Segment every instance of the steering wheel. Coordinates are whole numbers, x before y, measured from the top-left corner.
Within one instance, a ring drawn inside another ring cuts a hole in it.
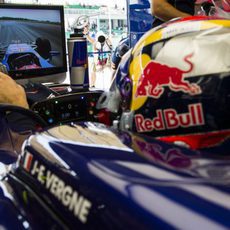
[[[29,119],[37,124],[42,128],[47,127],[48,125],[38,114],[31,110],[23,108],[23,107],[13,105],[9,104],[0,104],[0,116],[3,115],[5,117],[10,114],[8,113],[11,112],[18,113],[18,115],[21,115]]]

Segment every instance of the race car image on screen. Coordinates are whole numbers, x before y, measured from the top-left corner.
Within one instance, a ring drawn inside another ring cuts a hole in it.
[[[63,58],[65,54],[63,50],[63,32],[62,21],[59,10],[45,10],[34,8],[28,8],[23,10],[18,8],[2,7],[0,10],[0,26],[1,30],[0,45],[0,62],[4,62],[3,64],[7,66],[7,71],[18,71],[26,69],[33,69],[55,67],[59,67],[63,65]],[[15,64],[12,60],[15,60]]]
[[[28,44],[24,43],[12,44],[8,45],[8,47],[4,49],[4,47],[0,52],[0,54],[3,55],[2,64],[4,64],[6,67],[8,71],[17,70],[35,69],[42,68],[46,68],[53,67],[55,66],[50,63],[51,58],[52,60],[52,55],[58,55],[59,53],[60,52],[51,51],[51,46],[49,40],[45,39],[41,40],[43,39],[38,38],[36,42],[36,44]]]

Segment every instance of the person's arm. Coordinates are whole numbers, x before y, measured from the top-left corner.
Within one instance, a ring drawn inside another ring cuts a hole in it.
[[[95,42],[95,41],[89,34],[85,34],[85,36],[90,43],[94,44]]]
[[[24,90],[23,87],[16,83],[12,78],[5,74],[1,72],[0,73],[0,103],[6,103],[14,105],[23,107],[27,109],[29,108],[27,101],[26,95]]]
[[[111,51],[113,48],[112,43],[109,37],[108,39],[107,37],[106,42],[107,44]]]
[[[153,16],[154,16],[164,21],[166,21],[170,20],[174,18],[180,17],[184,18],[182,17],[192,16],[188,14],[181,11],[177,9],[173,6],[170,4],[169,4],[167,0],[152,0],[152,12]]]
[[[89,34],[89,30],[88,26],[86,27],[84,27],[83,33],[88,41],[93,44],[95,43],[95,41]]]

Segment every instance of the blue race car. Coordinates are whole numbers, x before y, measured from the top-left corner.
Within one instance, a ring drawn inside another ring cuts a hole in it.
[[[217,229],[230,229],[230,223],[230,179],[229,175],[230,161],[229,155],[230,143],[230,105],[229,88],[230,84],[229,53],[225,47],[230,47],[229,31],[230,27],[229,20],[208,18],[195,20],[181,20],[149,32],[137,44],[134,48],[125,55],[116,73],[115,80],[109,91],[98,98],[98,93],[88,92],[66,94],[38,102],[30,108],[34,111],[7,105],[0,105],[0,226],[4,229]],[[108,121],[114,116],[112,127],[94,121]],[[209,68],[203,68],[204,59],[209,64]]]
[[[1,55],[3,56],[2,60],[2,64],[5,65],[8,71],[17,70],[35,69],[39,68],[48,67],[53,67],[53,66],[49,61],[49,56],[44,56],[44,54],[38,51],[42,49],[38,46],[34,44],[18,43],[20,44],[12,44],[8,45],[8,47],[1,50]],[[48,49],[47,52],[50,53]],[[50,56],[51,58],[51,54],[49,54]]]
[[[45,125],[32,111],[10,106],[0,106],[0,113],[1,140],[0,149],[0,208],[0,226],[4,229],[135,229],[230,229],[229,212],[230,205],[229,194],[229,156],[220,155],[217,149],[215,154],[206,152],[196,151],[159,141],[153,138],[133,133],[119,131],[94,122],[73,123],[49,128],[31,135],[39,126]],[[26,118],[27,122],[17,122],[10,116],[16,112]],[[230,144],[229,139],[221,147],[229,150]],[[34,120],[34,128],[30,127],[25,123]],[[23,146],[20,151],[21,143],[25,140]]]

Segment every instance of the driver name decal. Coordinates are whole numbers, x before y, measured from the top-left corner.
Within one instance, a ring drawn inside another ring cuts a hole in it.
[[[36,160],[31,164],[31,160],[30,161],[30,167],[27,166],[27,159],[31,159],[31,155],[31,154],[27,152],[25,158],[24,159],[23,167],[43,185],[47,190],[61,202],[63,206],[65,206],[68,210],[84,224],[88,221],[87,220],[92,204],[89,200],[82,195],[71,186],[49,170],[47,170],[45,166],[41,164]]]
[[[206,124],[204,120],[202,104],[198,103],[196,104],[190,104],[188,107],[188,112],[186,113],[181,113],[179,114],[176,110],[171,108],[162,110],[158,110],[156,111],[156,115],[157,116],[152,119],[148,118],[144,118],[143,115],[139,114],[135,115],[135,122],[137,129],[138,132],[150,132],[154,130],[158,131],[163,130],[180,128],[180,127],[184,128],[198,126]]]

